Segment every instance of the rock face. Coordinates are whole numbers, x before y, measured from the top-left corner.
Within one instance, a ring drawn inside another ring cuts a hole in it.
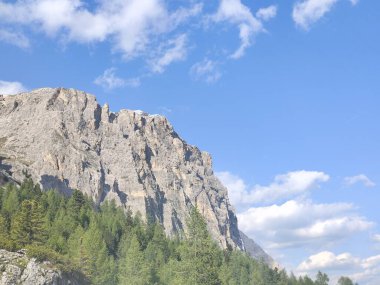
[[[0,250],[0,285],[12,285],[16,284],[31,285],[81,285],[88,284],[84,281],[63,273],[48,262],[40,263],[33,259],[28,258],[24,253],[9,252],[5,250]]]
[[[242,239],[243,245],[245,249],[245,250],[251,257],[255,259],[263,262],[267,264],[269,267],[274,268],[276,267],[279,268],[279,266],[272,257],[267,254],[255,241],[251,239],[242,232],[240,230],[240,235]]]
[[[243,248],[235,214],[229,202],[226,189],[213,174],[211,156],[188,144],[178,136],[166,118],[137,111],[123,110],[117,113],[110,112],[107,105],[102,107],[98,105],[94,96],[71,89],[50,89],[46,88],[11,96],[4,96],[0,102],[0,168],[11,175],[15,181],[22,181],[25,169],[44,189],[56,188],[68,194],[74,189],[78,189],[92,197],[98,204],[106,200],[113,200],[126,210],[130,208],[134,213],[140,212],[143,217],[153,219],[161,223],[169,235],[186,229],[186,219],[191,208],[196,205],[205,218],[212,236],[222,247]]]

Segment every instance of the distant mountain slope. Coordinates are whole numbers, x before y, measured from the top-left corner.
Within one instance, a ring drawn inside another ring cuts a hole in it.
[[[279,266],[272,257],[267,254],[257,243],[246,235],[241,231],[240,230],[240,235],[242,239],[245,250],[252,258],[262,261],[267,264],[271,267],[273,268],[278,267],[279,269]]]

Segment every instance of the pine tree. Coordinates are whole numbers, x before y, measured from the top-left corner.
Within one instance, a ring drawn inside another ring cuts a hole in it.
[[[0,216],[0,248],[4,248],[10,250],[14,249],[13,248],[13,244],[9,237],[8,226],[5,218],[1,215]]]
[[[32,200],[23,201],[19,210],[12,220],[12,227],[11,236],[18,246],[23,246],[34,243],[37,244],[43,244],[46,239],[46,234],[45,225],[42,209],[36,201]]]
[[[329,281],[329,276],[328,278],[327,274],[323,273],[319,271],[318,272],[316,276],[315,285],[328,285]]]
[[[210,236],[207,229],[207,225],[204,219],[196,208],[193,208],[190,214],[190,217],[188,223],[188,235],[186,241],[181,249],[181,263],[184,268],[181,272],[180,277],[185,284],[213,285],[220,284],[218,273],[221,260],[220,250]]]
[[[147,262],[145,261],[143,252],[141,251],[140,244],[136,235],[132,235],[130,242],[124,244],[121,250],[121,257],[119,261],[119,285],[144,285],[151,284],[151,277],[149,267]]]
[[[2,206],[2,213],[10,218],[12,215],[16,213],[19,207],[19,199],[17,191],[17,189],[14,185],[8,184],[4,192],[3,191]]]
[[[88,258],[87,262],[87,266],[90,279],[94,285],[98,285],[115,284],[116,280],[116,272],[112,257],[108,256],[107,246],[102,237],[102,234],[97,225],[95,218],[93,216],[89,229],[85,233],[82,240],[83,250],[85,251]]]
[[[22,247],[26,245],[31,243],[31,220],[32,208],[32,204],[30,200],[26,200],[21,203],[21,206],[19,210],[12,220],[11,235],[12,238],[15,242],[18,247]]]
[[[45,224],[44,215],[43,210],[39,203],[33,200],[31,202],[30,227],[31,225],[30,232],[30,237],[33,243],[40,245],[44,244],[47,238],[47,234]]]

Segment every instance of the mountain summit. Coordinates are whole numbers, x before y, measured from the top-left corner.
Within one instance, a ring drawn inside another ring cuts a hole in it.
[[[228,247],[244,249],[238,228],[236,216],[229,202],[226,189],[213,174],[211,158],[209,154],[187,143],[179,137],[165,117],[156,115],[149,115],[140,111],[121,110],[117,113],[110,112],[107,105],[101,107],[93,96],[81,91],[60,88],[56,89],[45,88],[12,96],[4,96],[0,102],[0,168],[10,174],[17,181],[21,181],[26,170],[44,189],[54,188],[68,194],[76,188],[91,197],[98,203],[108,200],[113,200],[120,206],[135,213],[139,212],[145,220],[151,219],[162,224],[167,234],[174,234],[182,230],[186,231],[186,219],[191,208],[197,206],[206,220],[212,237],[224,248]]]
[[[19,183],[27,173],[45,189],[56,189],[68,195],[75,189],[82,191],[99,204],[105,201],[115,201],[117,205],[135,213],[140,213],[144,220],[156,221],[163,225],[167,234],[172,235],[187,230],[186,222],[191,208],[197,206],[207,223],[210,233],[222,248],[236,248],[245,251],[245,244],[250,243],[247,237],[239,232],[236,215],[229,201],[226,189],[213,173],[210,155],[187,143],[178,135],[165,117],[157,115],[149,115],[141,111],[122,110],[116,113],[110,112],[108,105],[100,106],[94,96],[77,90],[58,88],[43,88],[27,93],[9,96],[0,96],[0,184],[7,182]],[[262,259],[264,252],[256,248],[248,252],[253,258]],[[264,261],[271,265],[274,260],[265,256]]]

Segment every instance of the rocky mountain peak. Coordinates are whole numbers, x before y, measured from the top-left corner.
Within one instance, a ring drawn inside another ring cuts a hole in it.
[[[130,209],[141,214],[144,219],[151,218],[161,223],[169,235],[186,229],[186,219],[191,208],[197,206],[207,222],[211,235],[222,247],[243,248],[235,214],[228,200],[227,190],[214,175],[210,155],[187,143],[178,135],[165,117],[157,115],[149,115],[141,111],[122,110],[116,113],[111,112],[108,105],[100,106],[93,95],[72,89],[52,88],[41,88],[28,93],[0,97],[0,169],[17,181],[23,180],[23,171],[27,170],[35,181],[45,189],[55,188],[68,195],[74,189],[78,189],[90,196],[99,204],[107,200],[113,200],[126,210]]]

